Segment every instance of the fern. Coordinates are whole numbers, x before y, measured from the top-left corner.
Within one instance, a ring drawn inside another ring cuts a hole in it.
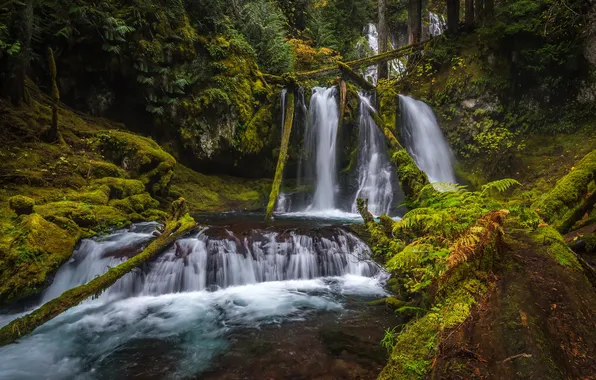
[[[508,178],[495,181],[486,184],[481,187],[483,196],[488,193],[492,190],[495,190],[499,192],[503,192],[507,190],[513,186],[521,186],[521,183],[514,179]]]
[[[502,238],[504,234],[503,226],[504,218],[509,214],[509,210],[498,210],[492,211],[483,216],[450,246],[450,254],[448,258],[448,269],[452,269],[462,263],[470,260],[477,255],[482,255],[487,247],[494,242],[498,251],[500,251],[502,243]]]

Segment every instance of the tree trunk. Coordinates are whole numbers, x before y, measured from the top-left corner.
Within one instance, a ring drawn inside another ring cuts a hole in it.
[[[287,97],[285,115],[284,128],[280,150],[274,179],[267,208],[265,221],[267,222],[271,220],[276,201],[279,194],[279,190],[281,185],[285,163],[287,159],[287,154],[293,121],[294,111],[294,95],[292,91],[289,91]]]
[[[57,298],[46,303],[29,314],[17,319],[0,329],[0,347],[14,342],[23,336],[27,335],[38,327],[67,310],[77,305],[86,299],[103,291],[112,285],[119,279],[143,263],[153,258],[197,225],[187,213],[183,215],[177,215],[168,220],[161,235],[148,245],[142,252],[110,270],[104,274],[95,278],[88,283],[69,290],[65,292]],[[184,199],[173,202],[173,209],[182,209],[184,205]]]
[[[484,0],[484,18],[487,22],[488,21],[492,20],[494,16],[494,0]]]
[[[421,37],[422,23],[422,0],[408,0],[408,26],[409,44],[414,44],[420,42]]]
[[[448,34],[452,36],[458,33],[459,27],[460,5],[460,0],[447,0],[447,12]]]
[[[480,23],[483,21],[484,15],[484,0],[475,0],[476,4],[475,5],[475,17],[476,23]]]
[[[12,56],[8,58],[8,66],[9,71],[7,80],[2,89],[4,95],[10,98],[14,105],[20,105],[24,102],[28,102],[25,89],[25,81],[31,58],[31,42],[33,31],[33,0],[27,0],[23,2],[15,2],[14,17],[11,21],[11,28],[16,38],[20,45],[20,50]]]
[[[48,137],[49,141],[53,142],[58,140],[59,133],[58,128],[58,112],[59,92],[56,80],[57,76],[57,71],[53,51],[51,48],[48,48],[48,62],[50,73],[51,78],[51,82],[52,116],[52,122]]]
[[[387,51],[388,31],[386,20],[386,0],[378,0],[378,52],[379,54],[383,53]],[[381,62],[378,66],[378,79],[388,79],[388,62]]]
[[[465,0],[465,23],[467,28],[473,27],[475,21],[474,0]]]

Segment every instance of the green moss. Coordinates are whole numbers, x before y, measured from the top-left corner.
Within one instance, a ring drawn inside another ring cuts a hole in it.
[[[115,200],[110,202],[110,206],[114,207],[127,212],[134,213],[142,213],[146,210],[159,207],[159,202],[153,199],[149,194],[145,193],[131,196],[120,200]]]
[[[583,158],[566,176],[559,180],[553,189],[534,205],[540,214],[559,231],[566,232],[583,216],[582,210],[585,204],[590,185],[596,177],[596,149]]]
[[[106,205],[109,201],[111,190],[110,186],[106,185],[102,185],[94,190],[83,192],[70,192],[65,195],[65,199],[72,201],[87,203],[101,205]]]
[[[108,186],[110,191],[109,196],[110,199],[122,199],[134,195],[140,194],[145,192],[145,186],[141,181],[137,180],[107,177],[96,180],[91,183],[94,185],[103,185]]]
[[[9,198],[9,205],[11,209],[15,211],[19,215],[26,214],[30,214],[33,212],[33,208],[35,204],[34,200],[28,197],[21,195],[17,195]]]
[[[263,209],[271,186],[271,180],[247,180],[223,176],[207,176],[192,170],[178,163],[175,169],[171,190],[172,195],[178,196],[183,195],[191,213],[204,212],[211,212],[229,210],[254,210]]]
[[[48,275],[52,273],[64,262],[69,258],[79,236],[76,231],[68,231],[46,220],[39,214],[21,215],[16,221],[16,225],[8,237],[11,241],[9,250],[1,256],[2,260],[0,267],[0,302],[5,303],[31,296],[40,292],[46,284]]]
[[[546,246],[546,252],[560,264],[569,267],[582,271],[582,268],[575,254],[567,245],[562,235],[555,229],[549,226],[540,227],[530,235],[532,240],[536,243]]]
[[[416,199],[423,187],[429,184],[426,174],[419,169],[406,150],[402,149],[396,152],[393,156],[393,161],[397,167],[398,177],[403,190],[406,196],[412,199]]]
[[[441,300],[424,316],[408,324],[404,328],[397,336],[395,345],[389,361],[379,376],[380,380],[391,379],[421,379],[425,378],[432,360],[433,355],[438,345],[440,336],[444,331],[455,327],[466,320],[470,314],[471,308],[478,297],[486,291],[486,286],[474,277],[452,285],[454,290],[445,298]]]
[[[125,177],[126,175],[125,171],[116,165],[112,163],[103,161],[89,160],[87,165],[82,165],[80,169],[81,174],[86,177],[94,178],[113,177]]]
[[[396,310],[406,305],[406,302],[405,302],[401,300],[396,297],[386,297],[377,300],[371,301],[370,300],[369,305],[374,306],[384,305],[391,309]]]
[[[152,139],[120,131],[98,132],[99,146],[106,157],[113,162],[122,166],[131,176],[139,179],[145,186],[148,192],[155,194],[165,195],[168,191],[176,161],[171,155],[166,152],[156,143]]]

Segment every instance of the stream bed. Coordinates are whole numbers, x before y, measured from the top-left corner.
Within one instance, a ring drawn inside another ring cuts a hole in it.
[[[89,300],[50,321],[16,344],[0,348],[0,379],[188,379],[374,379],[385,364],[386,352],[380,345],[384,330],[398,323],[395,314],[384,307],[370,306],[367,302],[385,295],[384,285],[387,275],[368,259],[368,247],[340,225],[342,221],[334,220],[280,217],[273,226],[266,227],[257,221],[262,215],[230,215],[223,217],[201,217],[211,225],[183,238],[153,261],[128,274],[97,298]],[[82,241],[70,260],[57,273],[53,283],[36,303],[1,311],[0,324],[4,325],[73,287],[85,283],[138,252],[153,238],[157,223],[143,223],[107,236]]]

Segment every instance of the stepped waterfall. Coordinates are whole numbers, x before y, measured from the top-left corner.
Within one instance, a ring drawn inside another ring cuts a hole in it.
[[[119,373],[122,378],[140,377],[185,378],[196,376],[213,367],[219,355],[229,351],[232,340],[241,338],[245,330],[277,332],[282,324],[316,318],[324,312],[341,317],[347,295],[369,299],[386,295],[382,285],[386,276],[369,258],[369,249],[363,241],[338,227],[265,229],[251,228],[233,231],[225,227],[211,226],[179,240],[161,255],[120,279],[97,298],[88,300],[53,319],[17,344],[0,347],[0,379],[80,379],[113,378],[110,374]],[[71,259],[59,269],[52,284],[41,297],[38,306],[58,296],[64,291],[85,283],[138,253],[154,238],[159,226],[155,223],[142,223],[106,236],[83,240]],[[0,326],[30,310],[0,314]]]

